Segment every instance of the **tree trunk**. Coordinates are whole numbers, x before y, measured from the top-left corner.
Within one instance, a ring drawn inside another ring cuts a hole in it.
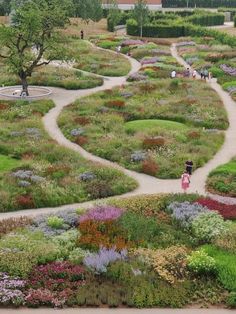
[[[28,84],[26,76],[22,76],[24,77],[21,77],[22,89],[21,96],[25,95],[28,96],[29,96],[28,88]]]
[[[141,24],[140,32],[140,36],[142,39],[143,35],[143,26]]]

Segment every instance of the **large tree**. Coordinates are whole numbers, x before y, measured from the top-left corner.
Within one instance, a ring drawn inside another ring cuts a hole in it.
[[[53,60],[53,56],[58,52],[59,43],[62,37],[60,29],[64,28],[68,20],[69,9],[71,4],[70,0],[15,0],[13,3],[13,11],[10,25],[0,25],[0,57],[4,58],[7,65],[13,73],[17,74],[21,80],[23,92],[28,96],[28,83],[27,78],[31,76],[33,72],[36,68],[49,63]]]
[[[133,18],[137,21],[140,31],[140,37],[144,36],[143,35],[143,28],[144,24],[148,21],[149,15],[149,11],[146,0],[139,0],[135,3],[134,8],[132,14],[133,12]]]

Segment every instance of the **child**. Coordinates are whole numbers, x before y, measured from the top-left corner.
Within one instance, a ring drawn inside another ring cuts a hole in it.
[[[181,184],[182,188],[184,191],[185,194],[188,188],[189,188],[190,182],[190,176],[187,172],[186,170],[182,175],[181,178]]]

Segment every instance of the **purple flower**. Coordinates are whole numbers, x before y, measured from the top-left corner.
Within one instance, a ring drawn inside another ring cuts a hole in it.
[[[79,221],[79,222],[83,222],[88,220],[103,221],[109,220],[113,220],[117,219],[122,215],[123,211],[122,209],[110,206],[104,206],[102,207],[96,207],[90,210],[83,215],[80,216]]]
[[[97,274],[104,273],[107,271],[107,267],[109,264],[114,262],[118,260],[125,260],[127,257],[127,251],[128,250],[124,249],[118,253],[115,248],[109,249],[107,249],[103,247],[101,247],[98,253],[92,254],[89,255],[84,258],[84,262],[85,266],[89,268],[89,269]]]

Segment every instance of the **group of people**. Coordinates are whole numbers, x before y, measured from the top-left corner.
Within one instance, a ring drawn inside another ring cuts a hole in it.
[[[191,160],[187,160],[185,164],[185,170],[181,177],[181,186],[185,193],[186,193],[186,192],[190,185],[190,178],[192,174],[193,166],[193,162]]]
[[[197,71],[195,69],[192,71],[191,72],[190,68],[188,68],[183,72],[183,76],[186,77],[190,77],[188,78],[193,77],[191,78],[195,79],[197,75]],[[212,77],[212,75],[210,71],[209,73],[207,69],[201,69],[200,71],[200,75],[201,79],[208,79],[210,81]],[[177,73],[174,69],[171,73],[171,78],[176,78],[177,74]]]

